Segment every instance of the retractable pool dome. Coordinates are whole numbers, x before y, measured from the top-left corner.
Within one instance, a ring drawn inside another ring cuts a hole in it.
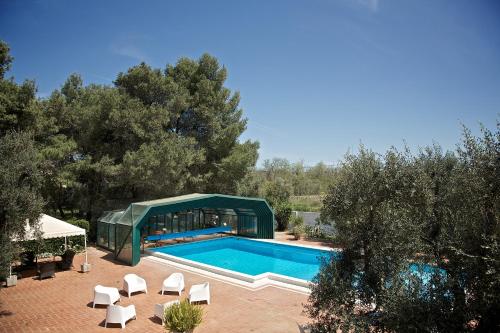
[[[274,239],[274,215],[272,209],[264,199],[215,194],[203,194],[196,193],[192,194],[135,203],[130,204],[126,210],[120,210],[105,212],[97,221],[97,244],[114,252],[116,259],[134,266],[140,261],[141,238],[151,234],[184,232],[190,230],[195,230],[224,225],[231,226],[234,233],[242,236],[265,239]]]

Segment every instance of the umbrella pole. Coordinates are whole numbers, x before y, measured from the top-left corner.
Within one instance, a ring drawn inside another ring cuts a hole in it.
[[[87,249],[86,234],[85,234],[84,238],[85,254],[85,263],[88,263]]]

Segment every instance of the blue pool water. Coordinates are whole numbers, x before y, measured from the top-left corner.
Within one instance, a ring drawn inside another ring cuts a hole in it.
[[[320,268],[321,258],[329,258],[331,251],[327,251],[309,248],[264,242],[235,237],[224,238],[156,248],[154,251],[214,266],[255,276],[264,273],[269,272],[310,281],[318,273]]]

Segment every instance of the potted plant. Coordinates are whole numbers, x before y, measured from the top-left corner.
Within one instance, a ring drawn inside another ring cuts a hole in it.
[[[76,253],[76,251],[70,248],[67,248],[61,256],[62,259],[61,264],[61,269],[66,270],[68,270],[72,268],[73,266],[73,260]]]
[[[174,304],[166,308],[164,314],[164,326],[168,331],[177,333],[184,332],[193,332],[194,330],[202,321],[203,310],[200,306],[192,304],[186,299],[177,304]]]
[[[62,254],[61,255],[62,260],[61,263],[61,268],[64,270],[68,270],[72,268],[73,266],[73,262],[75,254],[82,251],[82,247],[78,244],[75,244],[71,241],[69,241],[67,245],[67,246],[62,245],[61,250]]]

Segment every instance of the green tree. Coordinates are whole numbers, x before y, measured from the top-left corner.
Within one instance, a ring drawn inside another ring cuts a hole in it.
[[[34,81],[28,80],[24,81],[21,85],[16,84],[13,78],[7,79],[4,78],[5,74],[11,67],[12,58],[9,53],[9,48],[6,43],[0,40],[0,136],[4,135],[11,130],[15,130],[19,131],[30,130],[35,122],[35,117],[32,105],[35,101],[36,88]]]
[[[325,199],[323,213],[335,222],[339,241],[346,245],[340,259],[326,262],[313,286],[307,313],[314,319],[313,330],[319,332],[345,331],[446,332],[496,332],[499,326],[500,262],[499,232],[500,176],[500,127],[497,122],[496,133],[483,128],[481,137],[474,137],[468,129],[464,130],[463,141],[456,153],[445,152],[437,145],[426,148],[416,157],[391,150],[382,158],[362,148],[357,156],[349,155],[337,173],[334,183]],[[419,275],[408,268],[412,261],[419,270]]]
[[[325,199],[322,214],[335,222],[339,242],[345,246],[340,261],[332,260],[326,263],[320,274],[316,277],[310,298],[311,303],[307,308],[309,315],[315,319],[314,332],[330,332],[340,329],[344,331],[367,331],[375,322],[370,313],[376,313],[383,309],[389,296],[387,286],[399,278],[400,272],[408,269],[408,261],[420,247],[418,240],[420,227],[412,220],[414,210],[413,205],[426,200],[421,174],[412,172],[411,159],[408,152],[401,153],[393,149],[381,157],[361,146],[358,155],[347,155],[346,160],[339,169],[337,176]]]
[[[151,197],[173,196],[181,193],[185,193],[188,182],[193,182],[192,176],[189,172],[189,167],[201,161],[203,157],[201,153],[194,148],[196,143],[193,139],[179,137],[174,134],[168,134],[173,137],[164,140],[158,143],[144,144],[136,151],[126,153],[121,168],[120,175],[123,175],[123,180],[132,188],[135,193],[134,198],[146,192]]]
[[[23,240],[27,220],[32,227],[36,227],[44,203],[39,192],[41,184],[38,155],[31,137],[28,133],[11,132],[0,138],[0,180],[0,275],[5,278],[16,252],[16,245],[11,239]]]
[[[188,167],[188,171],[194,178],[185,185],[189,191],[193,190],[234,194],[237,189],[238,181],[245,177],[255,164],[257,157],[258,144],[250,141],[239,143],[238,138],[246,128],[246,119],[242,119],[242,110],[238,107],[240,99],[239,93],[233,93],[223,85],[227,77],[227,70],[219,65],[217,59],[205,53],[198,61],[182,58],[174,65],[168,65],[165,71],[154,69],[143,63],[130,69],[125,73],[120,73],[115,83],[119,90],[131,97],[139,100],[148,108],[156,108],[162,116],[162,130],[181,137],[195,140],[197,148],[204,158]]]
[[[284,231],[287,229],[292,212],[290,201],[289,202],[291,188],[285,182],[280,179],[275,180],[277,181],[267,182],[264,188],[264,197],[267,201],[272,207],[274,211],[275,218],[277,223],[276,228],[279,231]]]
[[[6,72],[8,72],[10,69],[13,58],[10,54],[10,49],[9,47],[4,41],[0,40],[0,80],[3,80]]]
[[[459,307],[459,315],[467,321],[474,320],[478,322],[477,332],[490,332],[497,331],[500,326],[500,319],[498,315],[500,311],[500,212],[500,122],[498,122],[494,132],[482,127],[482,137],[474,137],[469,130],[464,128],[463,140],[458,150],[459,166],[455,182],[452,200],[457,203],[452,216],[455,231],[452,238],[446,243],[446,256],[450,260],[442,264],[453,274],[447,286],[452,291],[457,302],[453,303],[454,308]]]
[[[240,182],[250,173],[257,160],[258,143],[249,141],[239,143],[239,136],[245,130],[246,122],[239,107],[239,95],[224,87],[227,72],[212,56],[204,55],[198,60],[182,58],[174,65],[168,65],[165,70],[154,69],[143,63],[119,74],[114,87],[95,85],[84,86],[82,78],[76,74],[71,74],[66,82],[47,99],[34,102],[31,110],[36,119],[34,128],[36,140],[43,158],[44,194],[48,199],[48,204],[63,217],[66,211],[77,209],[78,215],[92,221],[102,210],[135,201],[199,191],[217,192],[235,194],[238,190]]]

